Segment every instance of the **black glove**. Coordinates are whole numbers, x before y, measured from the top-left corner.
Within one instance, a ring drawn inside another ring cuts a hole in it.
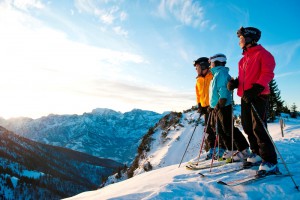
[[[221,108],[225,107],[225,105],[227,101],[227,99],[225,98],[220,98],[214,110],[214,111],[218,112]]]
[[[264,89],[264,87],[262,85],[258,84],[253,84],[252,88],[249,89],[244,91],[244,93],[242,99],[247,103],[251,103]]]
[[[227,88],[229,91],[233,91],[236,87],[237,89],[239,84],[238,78],[234,79],[231,79],[227,84]]]
[[[201,103],[198,103],[198,108],[197,112],[200,113],[202,113],[203,109],[203,106],[202,108]]]

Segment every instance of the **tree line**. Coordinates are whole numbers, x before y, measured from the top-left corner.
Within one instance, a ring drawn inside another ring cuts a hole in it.
[[[275,120],[276,116],[280,116],[281,113],[285,113],[290,115],[291,118],[297,118],[299,115],[297,108],[298,108],[294,102],[290,108],[289,108],[287,104],[284,105],[284,100],[281,99],[281,96],[280,91],[276,82],[274,78],[269,84],[270,90],[269,107],[268,112],[269,110],[269,115],[268,119],[271,123],[272,122]]]

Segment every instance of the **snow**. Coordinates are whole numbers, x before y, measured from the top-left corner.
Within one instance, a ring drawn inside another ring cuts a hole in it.
[[[88,191],[66,199],[78,200],[87,199],[91,200],[96,199],[167,199],[271,199],[300,199],[300,192],[296,190],[291,177],[272,177],[252,183],[248,184],[231,187],[217,184],[217,180],[231,180],[240,176],[246,176],[256,172],[253,169],[219,175],[209,174],[209,169],[197,171],[187,170],[185,167],[187,161],[192,160],[197,160],[203,131],[203,127],[199,125],[194,134],[183,162],[179,168],[179,164],[183,154],[195,128],[189,121],[198,117],[198,113],[188,113],[183,116],[186,120],[180,121],[185,127],[172,127],[165,139],[161,135],[162,130],[157,130],[153,136],[154,140],[151,147],[151,151],[147,153],[145,160],[142,162],[149,161],[153,166],[153,171],[145,172],[141,169],[136,169],[134,177],[105,187],[94,191]],[[279,121],[268,124],[268,130],[273,139],[296,183],[300,185],[300,154],[299,150],[300,140],[300,119],[285,119],[284,136],[282,138]],[[234,163],[211,169],[211,172],[225,170],[240,163]],[[287,172],[281,160],[279,159],[279,167],[282,174]],[[207,177],[200,177],[199,172],[208,174]]]
[[[39,176],[43,176],[44,174],[40,172],[35,171],[23,170],[21,175],[26,177],[31,178],[37,179],[41,177]]]
[[[14,189],[17,185],[19,179],[16,177],[11,177],[11,181],[14,187]]]

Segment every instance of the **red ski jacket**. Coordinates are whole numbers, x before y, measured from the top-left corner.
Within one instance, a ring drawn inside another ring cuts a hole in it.
[[[239,84],[237,92],[238,96],[242,97],[245,90],[251,89],[252,84],[256,83],[261,85],[265,87],[265,88],[261,94],[270,94],[269,83],[273,78],[274,76],[275,60],[271,53],[264,48],[260,45],[258,45],[248,49],[243,52],[243,58],[239,62],[239,71],[238,76]]]

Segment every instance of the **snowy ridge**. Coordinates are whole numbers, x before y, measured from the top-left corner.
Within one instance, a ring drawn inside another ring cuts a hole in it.
[[[164,133],[165,130],[156,129],[152,136],[154,140],[152,141],[150,151],[146,152],[144,159],[139,160],[139,167],[135,170],[132,178],[110,185],[95,191],[85,192],[68,199],[133,199],[273,199],[300,199],[300,192],[296,190],[294,185],[290,177],[265,179],[251,184],[229,187],[217,184],[217,180],[228,180],[249,175],[249,173],[255,173],[255,170],[247,170],[226,174],[212,175],[202,178],[197,172],[209,173],[209,169],[198,171],[187,170],[185,167],[188,161],[197,159],[204,126],[200,125],[197,128],[182,164],[180,168],[178,166],[195,126],[195,122],[199,115],[193,111],[187,113],[183,113],[181,120],[177,125],[171,126],[167,134]],[[269,131],[276,145],[287,164],[288,167],[291,172],[296,183],[300,184],[300,154],[298,146],[300,145],[300,119],[287,119],[285,122],[284,137],[282,137],[280,128],[278,121],[268,124]],[[238,164],[235,163],[211,169],[214,171],[225,170]],[[144,162],[149,162],[153,169],[145,173],[144,166]],[[279,164],[279,167],[282,172],[286,172],[284,165]],[[161,136],[166,135],[166,137]]]

